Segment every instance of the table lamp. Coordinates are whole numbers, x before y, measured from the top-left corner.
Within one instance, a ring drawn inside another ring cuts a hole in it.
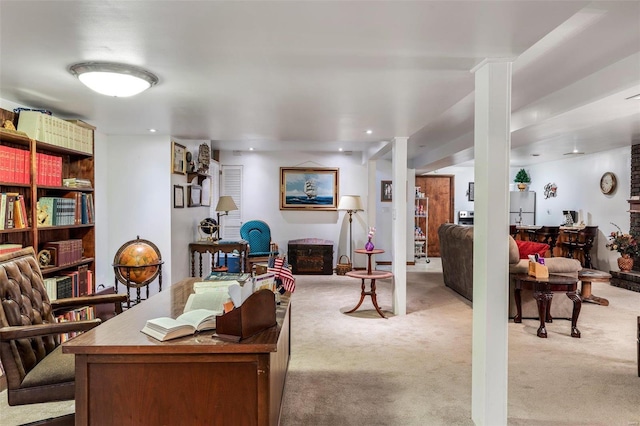
[[[349,254],[351,261],[353,261],[352,242],[352,217],[353,213],[360,211],[364,211],[361,201],[360,196],[356,195],[343,195],[339,201],[338,210],[345,210],[349,215]]]
[[[219,231],[221,226],[220,217],[223,216],[228,215],[229,211],[234,211],[239,209],[231,196],[220,196],[217,204],[215,210],[217,213],[218,235],[218,238],[220,238],[220,233]]]

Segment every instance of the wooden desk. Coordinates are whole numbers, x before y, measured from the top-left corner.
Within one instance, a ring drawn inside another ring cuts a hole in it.
[[[580,338],[580,332],[577,328],[577,322],[582,302],[576,292],[577,288],[577,278],[562,275],[550,274],[548,278],[538,278],[525,274],[519,274],[515,276],[515,286],[514,297],[517,309],[517,313],[514,319],[514,323],[520,323],[522,318],[521,309],[521,288],[524,286],[529,286],[533,288],[535,298],[537,302],[540,325],[537,332],[538,337],[546,338],[547,334],[545,323],[547,322],[551,323],[553,319],[550,314],[550,309],[553,296],[553,291],[564,291],[569,299],[573,301],[574,306],[571,323],[571,337]]]
[[[225,342],[212,336],[213,330],[165,342],[158,341],[140,332],[147,319],[163,316],[175,317],[180,314],[197,278],[190,278],[175,284],[167,291],[159,293],[99,326],[63,344],[62,352],[75,354],[76,378],[76,425],[179,425],[277,425],[290,353],[290,305],[288,297],[282,296],[277,312],[277,325],[239,343]]]
[[[386,317],[380,308],[377,302],[376,286],[375,279],[384,279],[393,277],[392,272],[372,270],[372,255],[382,253],[384,253],[384,250],[376,249],[369,251],[362,249],[356,249],[355,252],[361,254],[368,254],[368,266],[366,271],[349,271],[344,275],[354,278],[361,279],[361,295],[358,304],[352,309],[345,313],[351,313],[357,310],[361,305],[366,295],[369,295],[376,310],[380,316],[386,319]],[[365,291],[365,280],[370,279],[370,291]]]
[[[202,255],[208,252],[212,254],[212,261],[211,270],[215,269],[215,259],[219,252],[225,253],[225,266],[227,266],[227,253],[233,253],[236,249],[240,256],[241,273],[242,272],[248,271],[247,261],[249,252],[248,242],[244,241],[218,241],[214,242],[202,241],[189,244],[191,267],[191,277],[196,277],[195,272],[195,254],[199,252],[199,277],[202,277]]]

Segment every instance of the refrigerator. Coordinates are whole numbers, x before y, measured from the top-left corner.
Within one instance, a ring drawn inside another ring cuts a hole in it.
[[[536,192],[532,191],[510,191],[510,210],[509,217],[510,215],[509,223],[512,225],[535,225]]]

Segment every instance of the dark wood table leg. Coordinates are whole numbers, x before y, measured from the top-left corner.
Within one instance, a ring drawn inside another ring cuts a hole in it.
[[[357,310],[361,305],[362,304],[366,294],[365,289],[365,279],[362,279],[361,288],[361,295],[360,299],[358,303],[354,308],[350,310],[345,312],[346,313],[351,313]]]
[[[540,321],[540,325],[537,331],[537,336],[541,338],[547,338],[547,333],[545,325],[546,319],[546,315],[548,302],[552,297],[552,293],[550,293],[539,291],[534,291],[534,297],[537,303],[539,317]]]
[[[191,253],[191,277],[195,277],[195,253],[193,250]]]
[[[379,307],[377,301],[376,288],[375,279],[371,279],[371,283],[370,286],[371,290],[370,293],[372,301],[373,304],[376,310],[381,317],[386,319],[386,317],[382,311]]]
[[[581,307],[582,302],[581,298],[577,295],[575,291],[571,291],[566,293],[570,300],[572,300],[574,305],[572,314],[571,325],[571,337],[580,338],[581,334],[577,327],[577,322]]]
[[[514,291],[514,297],[517,310],[516,314],[514,318],[514,323],[520,323],[522,322],[521,309],[521,289],[517,285]]]

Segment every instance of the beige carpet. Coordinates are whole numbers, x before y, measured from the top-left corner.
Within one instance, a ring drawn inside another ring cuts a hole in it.
[[[389,319],[380,318],[367,298],[360,309],[352,314],[343,314],[358,302],[360,290],[359,281],[342,276],[298,276],[292,307],[292,354],[285,392],[281,425],[471,425],[471,305],[444,285],[436,264],[422,272],[409,272],[408,277],[408,315],[399,317],[391,315],[391,280],[379,281],[378,289],[380,306],[388,313]],[[536,337],[537,321],[524,320],[522,324],[509,323],[509,425],[640,425],[640,379],[637,375],[636,352],[636,318],[640,313],[640,294],[599,283],[593,283],[593,294],[610,300],[610,307],[584,303],[577,327],[582,331],[582,339],[570,338],[570,321],[558,320],[547,326],[549,339]],[[4,391],[0,396],[0,425],[13,425],[74,411],[72,402],[25,407],[7,407]]]

